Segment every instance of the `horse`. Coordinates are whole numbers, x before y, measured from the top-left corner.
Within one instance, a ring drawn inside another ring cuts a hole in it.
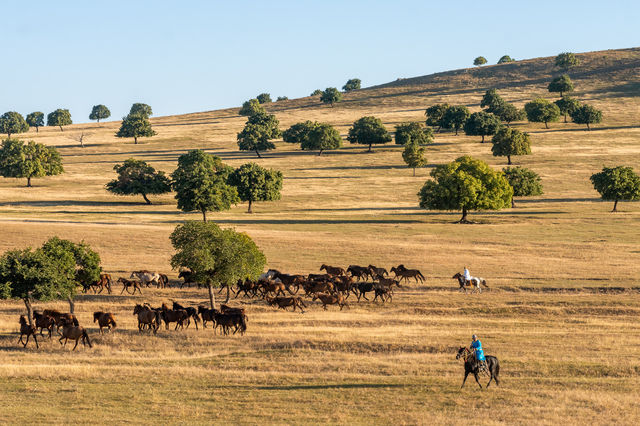
[[[195,282],[195,274],[193,271],[189,270],[184,270],[179,273],[178,277],[180,280],[180,278],[184,280],[184,281],[180,286],[180,288],[182,288],[186,285],[190,288],[192,283],[197,285],[198,288],[200,288],[200,284]]]
[[[74,352],[80,339],[84,345],[88,344],[91,349],[92,347],[89,337],[86,331],[83,327],[78,325],[74,325],[72,321],[68,321],[65,317],[62,320],[63,331],[59,341],[61,345],[66,346],[68,339],[75,340],[75,344],[73,350]],[[66,339],[63,345],[62,339]]]
[[[147,306],[136,304],[133,311],[133,315],[137,315],[138,319],[138,324],[139,332],[142,332],[144,326],[148,326],[152,329],[154,334],[156,334],[161,322],[160,317],[159,311],[154,310]]]
[[[347,271],[352,277],[357,279],[358,281],[362,278],[366,280],[370,275],[370,271],[368,267],[364,267],[355,265],[350,265],[347,269]]]
[[[469,373],[473,373],[476,381],[482,390],[482,386],[479,381],[478,374],[480,371],[480,363],[476,360],[475,355],[468,347],[460,347],[456,356],[456,360],[462,358],[464,361],[465,374],[461,388],[464,386]],[[499,383],[499,374],[500,368],[498,359],[496,357],[487,355],[485,356],[486,364],[488,370],[487,373],[490,377],[489,381],[486,386],[488,388],[492,380],[495,380],[497,386]]]
[[[324,264],[322,264],[320,268],[321,271],[325,269],[326,273],[331,275],[338,276],[346,275],[346,270],[345,272],[344,268],[339,267],[335,267]]]
[[[22,314],[19,319],[20,327],[20,334],[19,343],[23,343],[24,348],[28,344],[29,338],[32,334],[37,348],[38,350],[39,346],[37,341],[36,332],[36,327],[27,323],[26,318]],[[26,340],[27,341],[23,342],[23,336],[26,335]]]
[[[173,301],[172,308],[174,310],[183,310],[187,312],[188,317],[190,317],[194,319],[196,330],[198,330],[198,323],[200,320],[200,318],[196,309],[197,308],[189,307],[185,307],[180,304],[177,302]],[[190,322],[187,322],[187,329],[190,324]]]
[[[417,283],[424,283],[425,278],[419,270],[415,269],[408,269],[402,264],[398,266],[391,268],[391,272],[394,272],[396,278],[400,277],[400,281],[406,280],[408,284],[409,278],[414,278]]]
[[[389,275],[388,271],[384,268],[379,268],[375,266],[370,264],[368,267],[370,271],[371,276],[387,276]]]
[[[56,310],[50,309],[46,309],[42,312],[45,316],[49,316],[53,318],[57,327],[56,330],[59,334],[59,330],[62,325],[64,320],[65,320],[78,327],[79,323],[75,315],[70,313],[62,313]]]
[[[130,294],[134,295],[137,289],[140,294],[141,294],[141,281],[129,280],[121,277],[117,279],[117,283],[121,283],[123,286],[123,288],[120,294],[122,294],[125,290]],[[132,292],[129,291],[130,288],[134,288]]]
[[[458,272],[451,278],[457,279],[460,286],[460,290],[464,290],[465,293],[467,293],[467,287],[473,287],[472,294],[477,291],[481,293],[482,291],[480,285],[484,286],[485,288],[489,288],[484,279],[482,278],[471,277],[471,280],[466,280],[462,274]]]
[[[151,284],[155,284],[157,288],[160,286],[160,282],[161,278],[160,274],[152,272],[145,270],[138,271],[134,271],[129,278],[132,279],[136,278],[143,284],[148,288]]]
[[[112,293],[111,287],[112,281],[111,275],[106,273],[102,273],[101,272],[99,281],[96,282],[92,287],[94,288],[94,292],[96,291],[96,287],[97,288],[101,289],[96,293],[100,294],[106,287],[108,295]]]
[[[273,306],[277,305],[279,309],[287,310],[285,309],[290,306],[294,309],[292,310],[295,311],[297,306],[302,313],[304,313],[303,307],[308,307],[304,303],[303,299],[300,297],[275,297],[273,298],[267,297],[266,300],[269,305]]]
[[[185,320],[189,325],[189,316],[185,310],[170,310],[163,302],[160,313],[160,317],[165,323],[165,327],[168,331],[170,323],[175,322],[176,324],[174,331],[179,327],[183,330]]]
[[[40,328],[40,335],[43,336],[43,329],[47,329],[50,340],[51,339],[53,327],[56,325],[54,318],[48,315],[41,314],[38,310],[33,312],[33,318],[35,322],[36,329]]]
[[[116,324],[113,313],[98,311],[93,313],[94,323],[97,321],[100,329],[100,334],[103,334],[103,329],[105,326],[109,332],[111,329],[116,327]]]

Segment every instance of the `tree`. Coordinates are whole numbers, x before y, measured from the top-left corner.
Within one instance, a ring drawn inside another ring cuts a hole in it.
[[[70,113],[68,109],[57,109],[47,115],[47,126],[58,126],[62,132],[63,130],[63,126],[72,124],[72,121]]]
[[[444,116],[446,112],[450,107],[450,105],[445,103],[443,104],[437,104],[427,108],[425,112],[426,118],[427,116],[426,123],[427,126],[438,127],[435,133],[439,133],[442,126]]]
[[[130,114],[123,118],[120,129],[116,134],[116,137],[123,138],[134,138],[134,144],[137,144],[137,139],[140,137],[151,137],[157,134],[152,128],[147,115],[139,114]]]
[[[186,268],[192,271],[194,280],[204,283],[208,287],[211,306],[215,310],[215,299],[211,288],[235,284],[238,280],[257,279],[262,272],[266,263],[266,257],[247,234],[237,232],[231,229],[222,229],[214,223],[208,223],[189,221],[181,225],[178,225],[170,236],[170,240],[176,252],[171,259],[171,265],[174,269]]]
[[[149,105],[142,103],[133,103],[129,113],[129,115],[139,115],[148,118],[152,115],[153,115],[152,109]]]
[[[421,167],[427,166],[427,159],[425,158],[425,154],[426,148],[420,146],[417,142],[411,141],[406,144],[403,152],[402,157],[407,166],[413,169],[413,176],[415,176],[415,169]]]
[[[18,133],[24,133],[29,130],[29,126],[25,120],[22,115],[16,112],[11,111],[3,114],[0,118],[0,133],[6,133],[9,140],[11,138],[11,134]]]
[[[495,135],[492,139],[492,152],[494,156],[506,156],[508,159],[508,164],[511,165],[511,155],[531,155],[530,139],[528,134],[512,128],[502,127]]]
[[[433,142],[433,129],[424,127],[420,122],[406,122],[400,124],[395,127],[395,143],[398,145],[405,145],[409,143],[416,143],[420,145],[426,145]]]
[[[322,95],[323,93],[323,91],[319,89],[317,89],[313,91],[310,96],[315,96]]]
[[[147,204],[152,204],[146,195],[153,194],[163,194],[171,191],[171,182],[164,172],[156,170],[144,161],[128,158],[123,164],[114,166],[114,169],[119,176],[106,184],[106,190],[118,195],[141,195]]]
[[[562,76],[554,78],[548,86],[548,92],[559,92],[561,97],[563,97],[563,94],[574,90],[574,86],[571,80],[567,74],[563,74]]]
[[[277,102],[282,101],[284,101],[290,99],[286,96],[278,96],[277,101]]]
[[[476,57],[473,62],[473,65],[478,66],[480,66],[486,64],[487,62],[486,58],[482,57],[484,56],[478,56],[480,57]]]
[[[498,106],[494,113],[501,121],[505,122],[509,127],[511,122],[524,120],[526,117],[525,111],[517,108],[516,106],[508,102],[504,102]]]
[[[95,120],[99,123],[101,119],[106,119],[110,117],[111,115],[110,111],[105,105],[99,104],[101,105],[97,105],[93,106],[92,111],[89,117],[90,120]]]
[[[513,196],[535,196],[543,194],[543,189],[540,176],[530,169],[519,167],[508,167],[503,169],[503,172],[506,178],[513,190]],[[514,200],[512,197],[512,208],[516,207]]]
[[[314,127],[317,123],[308,120],[306,121],[297,123],[293,125],[283,132],[282,135],[283,141],[289,143],[302,143],[307,137],[309,133]]]
[[[505,102],[502,97],[498,94],[496,89],[490,89],[485,92],[480,105],[483,108],[487,108],[486,111],[490,113],[496,113],[499,109]]]
[[[343,91],[348,92],[355,90],[359,90],[361,87],[361,80],[357,78],[352,78],[354,79],[349,79],[346,83],[342,88]]]
[[[574,123],[579,124],[587,124],[587,130],[590,130],[590,124],[594,124],[602,122],[602,112],[594,107],[590,105],[582,104],[584,105],[580,105],[570,112],[570,115]]]
[[[567,115],[571,115],[580,105],[580,102],[576,99],[565,96],[560,99],[554,102],[558,107],[561,113],[564,117],[564,122],[567,123]]]
[[[498,64],[500,64],[512,62],[516,61],[509,56],[509,55],[505,55],[501,57],[497,63]]]
[[[339,149],[342,145],[342,140],[339,132],[331,125],[327,123],[320,123],[316,122],[301,142],[301,150],[317,150],[319,151],[318,155],[321,155],[324,150],[330,150]]]
[[[39,128],[40,126],[44,126],[44,115],[42,112],[36,111],[38,112],[33,112],[27,115],[26,120],[27,124],[32,127],[35,127],[37,133],[39,132]]]
[[[245,116],[249,116],[261,113],[266,113],[264,108],[257,99],[251,99],[245,102],[244,102],[240,110],[239,109],[239,114]]]
[[[528,121],[535,122],[544,123],[546,128],[548,129],[548,122],[557,122],[561,114],[558,106],[545,99],[539,98],[525,104],[524,107]]]
[[[614,201],[612,212],[616,212],[618,201],[632,201],[640,199],[640,176],[634,172],[631,167],[618,166],[611,168],[604,167],[601,172],[593,174],[590,179],[596,191],[600,193],[602,199],[608,201]]]
[[[470,117],[470,112],[466,106],[450,106],[446,111],[442,119],[442,128],[449,129],[455,129],[455,134],[457,137],[459,129],[463,127],[466,121]]]
[[[462,210],[462,217],[457,223],[470,223],[467,219],[468,211],[473,210],[499,210],[510,205],[513,191],[503,174],[492,169],[484,162],[468,156],[463,156],[450,163],[438,166],[430,173],[434,180],[428,180],[421,189],[418,194],[420,198],[420,207],[432,210]]]
[[[569,52],[565,52],[560,54],[556,56],[555,61],[555,66],[567,72],[572,68],[578,65],[580,61],[573,53]]]
[[[368,152],[372,152],[372,144],[384,144],[391,141],[391,137],[380,119],[372,116],[366,116],[357,120],[349,130],[347,140],[353,144],[358,144],[369,145]]]
[[[237,204],[239,200],[236,188],[227,183],[228,177],[232,170],[229,166],[223,164],[220,158],[200,150],[193,150],[178,157],[178,166],[171,176],[173,188],[179,209],[185,212],[200,211],[203,216],[203,221],[207,222],[206,211],[216,211],[229,210],[233,204]]]
[[[256,98],[260,104],[272,103],[272,100],[269,93],[260,93]]]
[[[280,199],[283,180],[282,172],[276,170],[264,168],[255,163],[247,163],[236,169],[229,175],[228,183],[237,189],[240,200],[248,202],[248,209],[247,213],[252,213],[252,203],[258,201],[275,201]]]
[[[481,136],[482,138],[481,144],[485,142],[485,136],[495,135],[501,125],[500,121],[497,116],[491,113],[480,111],[471,114],[464,124],[464,130],[467,135],[472,136]]]
[[[279,129],[279,122],[274,114],[259,113],[250,116],[243,130],[237,134],[237,142],[240,150],[251,151],[255,151],[258,157],[261,158],[260,151],[270,150],[275,149],[275,144],[269,140],[277,138],[282,135]]]
[[[0,174],[4,177],[23,178],[27,178],[27,187],[31,187],[31,179],[35,177],[51,176],[60,174],[64,172],[61,157],[56,148],[32,141],[26,142],[13,139],[7,139],[2,142],[0,149]]]
[[[333,107],[334,104],[342,101],[342,94],[334,87],[330,87],[325,89],[322,93],[320,98],[321,102],[326,103],[324,104],[329,104]]]

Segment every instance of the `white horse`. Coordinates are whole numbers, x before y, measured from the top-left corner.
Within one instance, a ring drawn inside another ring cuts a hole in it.
[[[482,291],[481,285],[485,287],[485,288],[489,288],[487,284],[485,279],[479,277],[475,277],[471,276],[469,280],[465,280],[464,275],[460,273],[458,273],[451,278],[453,278],[458,280],[461,290],[464,290],[465,294],[467,291],[467,287],[473,287],[472,294],[477,291],[481,293]]]
[[[154,272],[144,271],[135,271],[131,273],[130,279],[137,278],[141,283],[148,287],[151,284],[159,285],[161,278],[160,274]]]

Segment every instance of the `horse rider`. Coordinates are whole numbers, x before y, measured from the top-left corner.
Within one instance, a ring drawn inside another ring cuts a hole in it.
[[[474,353],[476,360],[480,366],[480,370],[488,371],[484,354],[481,341],[477,338],[476,334],[472,335],[472,340],[470,348]],[[466,267],[465,270],[466,272]]]
[[[466,266],[464,266],[464,270],[463,274],[465,281],[465,283],[470,283],[472,279],[472,278],[469,271]]]

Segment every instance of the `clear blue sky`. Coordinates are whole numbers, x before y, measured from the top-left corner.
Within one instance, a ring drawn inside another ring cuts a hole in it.
[[[11,110],[25,114],[38,110],[47,113],[59,107],[70,108],[74,122],[86,122],[92,106],[101,103],[112,109],[112,119],[121,119],[134,101],[151,104],[155,116],[202,111],[234,106],[262,92],[291,97],[308,96],[315,88],[341,87],[348,78],[359,77],[365,86],[447,70],[471,66],[474,56],[483,55],[493,64],[505,53],[517,59],[554,55],[563,51],[579,52],[640,46],[640,1],[456,1],[276,1],[70,1],[3,1],[0,36],[4,61],[0,69],[0,113]]]

